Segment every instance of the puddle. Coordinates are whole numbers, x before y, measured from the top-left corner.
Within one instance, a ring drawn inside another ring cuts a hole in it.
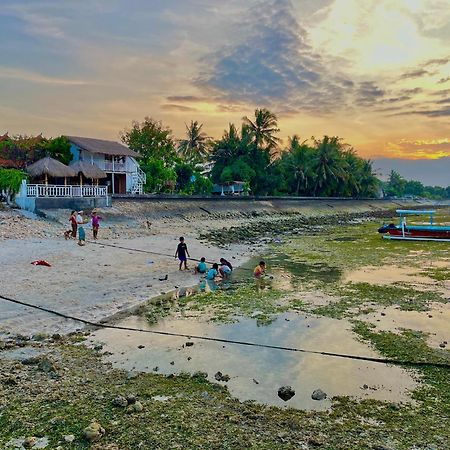
[[[395,283],[404,282],[412,284],[416,287],[422,286],[423,287],[434,288],[436,281],[429,277],[417,274],[417,269],[406,267],[387,266],[377,267],[368,266],[357,270],[351,271],[344,276],[343,282],[348,283],[365,283],[381,285],[387,285]]]
[[[378,331],[389,331],[398,332],[404,329],[410,329],[427,333],[429,334],[427,341],[430,346],[437,348],[445,341],[450,343],[450,304],[435,303],[431,305],[430,311],[423,312],[413,311],[406,311],[400,310],[394,307],[389,307],[371,314],[359,317],[359,319],[375,324]],[[449,344],[446,348],[450,348]]]
[[[130,371],[151,372],[158,366],[158,373],[167,374],[185,372],[192,373],[199,371],[207,372],[210,381],[215,382],[214,375],[219,372],[230,376],[230,381],[221,383],[228,386],[230,393],[241,401],[254,400],[260,403],[282,407],[322,410],[327,409],[331,403],[330,398],[339,395],[378,399],[393,402],[409,402],[409,391],[415,388],[416,383],[408,372],[398,367],[375,363],[341,359],[316,355],[237,345],[193,339],[194,345],[186,346],[187,338],[153,335],[119,330],[103,329],[93,333],[89,339],[92,344],[100,342],[104,344],[103,350],[114,353],[104,357],[116,367]],[[221,338],[283,346],[370,356],[378,355],[363,343],[356,340],[348,322],[325,318],[306,317],[290,313],[281,315],[270,325],[257,327],[257,319],[243,319],[239,322],[230,324],[219,324],[178,317],[162,320],[158,324],[150,325],[144,318],[137,316],[129,317],[118,323],[123,326]],[[277,397],[278,387],[289,385],[295,389],[296,395],[287,403]],[[317,401],[310,399],[315,389],[321,389],[328,394],[327,400]]]

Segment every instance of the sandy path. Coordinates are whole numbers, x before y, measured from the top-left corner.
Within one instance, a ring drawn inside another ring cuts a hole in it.
[[[199,278],[191,272],[180,272],[175,258],[139,253],[87,243],[85,247],[79,247],[76,242],[59,239],[30,239],[22,240],[12,239],[1,242],[0,259],[0,294],[53,309],[64,313],[96,321],[137,305],[150,298],[179,287],[195,285]],[[82,328],[80,323],[49,316],[45,313],[8,303],[0,299],[0,330],[23,334],[67,332]],[[106,243],[147,250],[173,255],[177,244],[180,231],[176,225],[154,235],[130,238],[107,239]],[[217,260],[222,256],[239,265],[249,258],[248,249],[243,246],[231,246],[226,250],[218,249],[200,242],[182,225],[191,256],[196,259],[204,256],[209,260]],[[52,268],[30,265],[32,260],[43,259],[52,264]],[[158,277],[168,275],[168,280],[161,282]]]

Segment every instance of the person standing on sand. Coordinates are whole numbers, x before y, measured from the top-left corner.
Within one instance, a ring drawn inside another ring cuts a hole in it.
[[[72,211],[70,216],[69,218],[69,222],[70,220],[72,230],[71,233],[71,237],[75,239],[76,239],[77,233],[77,227],[78,229],[76,213],[75,211]]]
[[[188,251],[187,246],[184,240],[184,237],[180,237],[179,240],[180,241],[177,247],[177,249],[175,255],[175,259],[176,259],[178,255],[178,258],[180,262],[179,267],[179,269],[181,272],[183,263],[184,263],[184,266],[185,270],[188,270],[187,263],[187,257],[191,258],[190,257],[190,255]]]
[[[79,238],[78,245],[83,246],[85,245],[85,231],[83,226],[85,223],[85,221],[83,217],[84,213],[83,211],[79,211],[76,217],[76,221],[78,226],[78,234]]]
[[[93,239],[96,240],[97,240],[97,238],[99,227],[100,220],[103,220],[102,217],[98,216],[96,211],[94,209],[91,214],[92,225],[93,235]]]

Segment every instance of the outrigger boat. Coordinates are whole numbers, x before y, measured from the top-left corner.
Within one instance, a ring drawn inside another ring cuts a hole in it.
[[[445,226],[435,225],[433,221],[433,215],[437,212],[433,210],[396,210],[397,214],[399,214],[400,219],[399,226],[392,223],[388,225],[384,225],[378,229],[378,232],[384,234],[383,238],[387,239],[402,240],[429,241],[439,241],[450,242],[450,226]],[[425,225],[407,225],[406,217],[412,215],[424,215],[429,216],[429,224]]]

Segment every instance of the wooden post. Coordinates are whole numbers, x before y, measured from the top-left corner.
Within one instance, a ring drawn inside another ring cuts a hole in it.
[[[48,185],[48,176],[46,172],[45,175],[45,184]]]

